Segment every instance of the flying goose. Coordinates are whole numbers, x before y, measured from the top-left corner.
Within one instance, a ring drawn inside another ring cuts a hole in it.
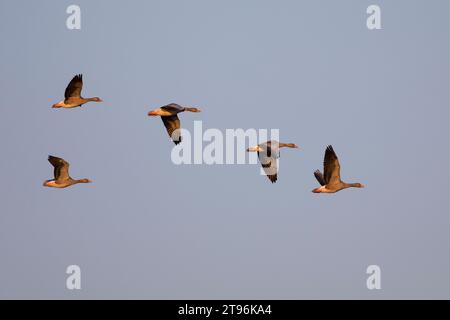
[[[340,166],[338,158],[335,153],[332,146],[330,144],[326,149],[324,159],[324,170],[323,174],[318,170],[314,171],[314,175],[322,187],[316,188],[311,192],[318,193],[334,193],[344,189],[352,187],[359,188],[365,188],[361,183],[346,183],[341,181],[340,174]]]
[[[278,171],[277,166],[277,160],[280,156],[280,149],[284,147],[293,148],[298,148],[297,144],[289,143],[281,143],[275,140],[271,140],[264,143],[258,144],[257,146],[248,148],[246,152],[257,152],[259,160],[262,166],[264,171],[271,182],[274,183],[277,181],[277,175]]]
[[[180,121],[177,115],[178,113],[186,111],[193,112],[201,112],[201,110],[197,108],[183,107],[175,103],[171,103],[171,104],[164,106],[148,112],[148,116],[160,116],[169,135],[172,139],[175,144],[179,144],[181,142],[182,138],[180,134],[180,127]]]
[[[81,97],[81,93],[83,85],[82,76],[81,74],[75,76],[70,82],[65,91],[65,99],[57,103],[52,106],[54,108],[71,108],[80,107],[84,104],[91,101],[96,102],[102,102],[102,100],[98,97],[89,98],[85,98]]]
[[[92,182],[88,179],[82,179],[76,180],[71,178],[69,174],[69,163],[66,161],[64,159],[49,155],[48,160],[54,167],[54,179],[48,180],[44,182],[43,186],[49,187],[60,188],[65,188],[72,185],[80,183],[88,183]]]

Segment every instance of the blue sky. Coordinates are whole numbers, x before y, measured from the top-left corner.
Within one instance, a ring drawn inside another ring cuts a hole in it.
[[[77,1],[82,13],[82,30],[66,29],[66,9],[73,1],[0,1],[0,33],[2,41],[0,83],[0,133],[2,137],[0,227],[0,298],[166,298],[170,299],[259,298],[275,299],[326,298],[450,298],[449,255],[449,173],[445,169],[450,160],[448,139],[450,54],[447,17],[450,6],[447,1],[377,1],[382,11],[382,30],[369,31],[366,26],[366,8],[374,1],[210,1],[202,0],[176,1]],[[283,150],[278,182],[273,185],[259,173],[259,165],[175,165],[170,161],[171,144],[160,120],[147,117],[147,111],[171,102],[201,107],[202,113],[181,115],[183,127],[192,131],[194,120],[202,120],[204,128],[279,128],[281,141],[298,143],[300,150]],[[327,196],[310,193],[318,185],[312,173],[321,166],[326,145],[332,144],[340,159],[343,180],[364,182],[366,189],[354,189]],[[73,177],[93,179],[94,183],[61,190],[42,188],[42,181],[51,178],[52,170],[46,158],[50,153],[69,160]],[[63,98],[64,90],[71,77],[82,72],[85,96],[100,96],[105,102],[71,110],[51,109],[51,105]],[[82,271],[82,291],[69,291],[65,287],[67,265],[78,264]],[[366,287],[366,267],[375,263],[382,269],[382,291],[369,291]]]

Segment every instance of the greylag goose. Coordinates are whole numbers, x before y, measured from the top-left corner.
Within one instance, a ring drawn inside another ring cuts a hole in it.
[[[164,106],[148,112],[148,116],[160,116],[169,135],[175,144],[179,144],[181,141],[180,129],[181,125],[180,126],[180,121],[177,115],[178,113],[187,111],[190,112],[201,112],[201,110],[197,108],[187,107],[183,107],[175,103],[171,103],[171,104]]]
[[[316,188],[311,192],[318,193],[334,193],[344,189],[352,187],[357,188],[362,188],[365,186],[360,183],[346,183],[341,181],[340,174],[340,166],[338,158],[335,153],[332,146],[330,144],[326,149],[324,159],[324,170],[323,174],[318,170],[314,171],[314,175],[319,183],[320,183],[321,187]]]
[[[60,188],[65,188],[75,184],[82,183],[88,183],[92,182],[88,179],[82,179],[76,180],[71,178],[69,174],[69,163],[63,159],[50,155],[47,160],[53,165],[54,169],[54,179],[48,180],[44,182],[43,186],[49,187]]]
[[[262,166],[264,171],[271,182],[274,183],[277,181],[277,175],[278,171],[277,166],[277,160],[280,156],[280,149],[284,147],[291,148],[298,148],[297,144],[289,143],[281,143],[275,140],[271,140],[264,143],[258,144],[257,146],[248,148],[246,152],[257,152],[259,160]]]
[[[96,102],[102,102],[102,100],[98,97],[89,98],[85,98],[81,97],[81,93],[83,85],[82,76],[81,74],[75,76],[70,82],[65,91],[65,99],[57,103],[52,106],[54,108],[71,108],[80,107],[84,104],[91,101]]]

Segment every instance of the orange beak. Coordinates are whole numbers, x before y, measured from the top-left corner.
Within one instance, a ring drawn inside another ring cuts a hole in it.
[[[158,116],[157,112],[155,111],[150,111],[149,113],[148,111],[148,116]]]

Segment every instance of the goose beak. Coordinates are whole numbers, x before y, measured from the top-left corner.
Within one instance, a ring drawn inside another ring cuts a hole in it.
[[[149,113],[148,111],[148,116],[157,116],[158,115],[156,111],[150,111]]]

